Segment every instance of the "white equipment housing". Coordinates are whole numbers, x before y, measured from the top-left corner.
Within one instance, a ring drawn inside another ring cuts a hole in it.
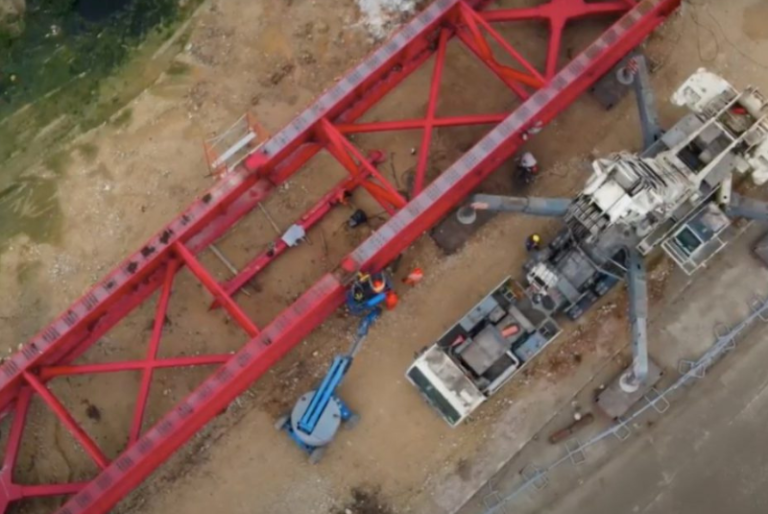
[[[743,231],[728,215],[732,188],[742,176],[759,185],[768,181],[768,109],[766,99],[752,86],[740,92],[722,78],[701,68],[674,93],[672,102],[691,111],[661,136],[651,138],[642,154],[622,152],[594,161],[592,174],[581,193],[563,208],[565,227],[545,248],[531,256],[525,265],[527,286],[523,295],[511,294],[511,288],[502,284],[417,358],[405,375],[451,426],[459,424],[533,358],[561,332],[553,317],[561,312],[575,320],[626,276],[631,290],[630,309],[636,369],[631,376],[633,388],[645,382],[649,370],[645,332],[647,313],[646,281],[643,257],[661,246],[687,274],[693,273]],[[514,212],[557,213],[561,199],[536,199],[508,203]],[[507,332],[510,325],[518,326],[519,331]]]
[[[674,93],[671,101],[692,111],[662,136],[661,140],[641,155],[623,152],[594,161],[592,175],[581,194],[576,198],[570,217],[576,220],[592,234],[586,242],[594,242],[616,224],[627,240],[637,239],[637,247],[644,256],[660,245],[687,273],[692,273],[728,243],[716,240],[732,223],[722,210],[729,200],[733,181],[741,176],[748,177],[758,186],[768,181],[768,111],[765,98],[752,86],[740,92],[719,76],[701,68]]]

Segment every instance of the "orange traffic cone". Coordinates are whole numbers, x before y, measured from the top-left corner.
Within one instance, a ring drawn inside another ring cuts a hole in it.
[[[421,268],[416,268],[408,274],[403,280],[403,283],[408,284],[406,285],[414,286],[423,279],[424,275]]]

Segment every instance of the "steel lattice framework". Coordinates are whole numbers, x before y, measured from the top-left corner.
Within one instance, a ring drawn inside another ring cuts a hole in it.
[[[643,39],[677,7],[681,0],[617,0],[595,3],[584,0],[555,0],[535,8],[484,10],[489,0],[436,0],[290,123],[82,297],[13,356],[0,368],[0,410],[13,418],[0,476],[0,504],[5,511],[10,503],[29,497],[71,495],[59,514],[104,513],[112,507],[343,303],[346,283],[356,270],[380,270],[436,223],[503,161],[514,153],[531,129],[548,123]],[[388,221],[265,327],[257,327],[232,296],[249,280],[289,249],[279,238],[271,251],[257,256],[231,280],[220,284],[195,256],[209,246],[323,149],[328,152],[349,171],[349,178],[337,184],[296,223],[308,230],[343,200],[344,194],[362,186],[391,215]],[[111,462],[46,385],[58,376],[133,371],[142,375],[127,447]],[[185,265],[250,339],[235,355],[157,358],[175,275]],[[38,394],[101,470],[89,482],[36,485],[15,484],[14,471],[32,397]],[[435,114],[448,41],[455,36],[523,101],[512,113],[439,118]],[[377,171],[375,156],[366,157],[346,137],[351,133],[423,129],[410,203]],[[120,321],[159,290],[155,319],[145,360],[78,365],[73,362]],[[355,123],[361,116],[434,54],[435,60],[425,117],[391,122]],[[143,434],[141,427],[155,369],[218,364],[217,371]],[[489,133],[430,184],[425,183],[431,136],[435,127],[493,125]],[[551,29],[545,69],[539,72],[493,28],[492,23],[542,19]],[[621,17],[611,28],[562,69],[558,69],[562,31],[570,20],[597,15]],[[490,40],[517,62],[513,68],[495,59]]]

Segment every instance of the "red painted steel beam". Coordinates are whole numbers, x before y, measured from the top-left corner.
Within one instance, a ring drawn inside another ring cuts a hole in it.
[[[219,283],[205,268],[196,258],[189,249],[178,241],[174,246],[174,250],[190,270],[213,296],[216,300],[245,331],[252,338],[258,336],[260,331],[253,322],[234,300],[232,297],[227,294]]]
[[[277,135],[145,245],[0,368],[0,409],[7,411],[14,401],[21,401],[28,381],[67,424],[66,412],[35,374],[40,369],[65,366],[164,284],[178,255],[207,288],[226,302],[228,296],[193,256],[218,238],[318,152],[317,134],[341,132],[331,124],[349,125],[433,54],[441,29],[453,33],[463,5],[482,7],[486,1],[437,0]],[[228,310],[254,337],[244,348],[220,367],[215,374],[125,451],[60,510],[65,514],[105,512],[182,444],[343,303],[347,275],[361,268],[377,269],[385,265],[450,209],[454,204],[516,148],[522,134],[535,123],[547,122],[638,42],[678,4],[680,0],[645,0],[600,40],[500,124],[475,147],[390,220],[345,260],[337,275],[327,275],[260,332],[232,300]],[[342,136],[343,148],[362,164],[365,160]],[[80,485],[61,484],[35,487],[69,488]],[[71,430],[79,428],[70,417]]]
[[[160,359],[151,361],[139,360],[77,365],[55,366],[42,368],[39,377],[43,380],[64,376],[135,371],[142,371],[160,369],[214,365],[223,363],[231,358],[231,354],[185,356]]]
[[[278,237],[270,244],[270,248],[260,254],[239,271],[237,275],[222,284],[224,291],[230,295],[234,295],[259,273],[286,251],[290,248],[282,238]],[[355,187],[365,176],[361,174],[360,176],[344,180],[334,190],[327,194],[316,204],[304,214],[296,224],[302,227],[306,232],[321,221],[336,205],[343,202],[344,193],[353,191]],[[211,306],[212,309],[219,306],[218,302],[214,301]]]
[[[430,150],[436,110],[442,75],[444,69],[447,46],[450,34],[447,29],[442,29],[440,33],[431,82],[426,115],[424,121],[423,133],[416,166],[412,196],[418,195],[424,187],[424,183]]]
[[[352,123],[430,57],[433,50],[430,35],[456,5],[458,0],[437,0],[432,6],[417,17],[336,85],[239,167],[215,184],[213,188],[156,235],[138,252],[127,259],[58,318],[29,341],[20,352],[12,356],[0,369],[0,413],[6,413],[24,384],[23,372],[43,366],[72,362],[162,285],[165,275],[164,270],[172,254],[170,247],[177,241],[182,241],[194,253],[204,248],[218,238],[314,156],[321,148],[313,139],[313,129],[320,118],[327,117],[335,123]],[[484,1],[470,0],[470,5],[481,5]]]
[[[396,210],[405,206],[407,202],[392,184],[382,176],[375,166],[368,161],[357,148],[352,145],[326,118],[319,121],[319,128],[328,143],[327,149],[354,177],[358,176],[360,167],[367,171],[377,182],[369,179],[362,181],[361,185],[376,199],[389,214],[394,214]]]
[[[344,262],[339,276],[328,274],[282,313],[211,377],[130,447],[94,481],[68,501],[60,514],[104,513],[149,474],[197,431],[343,303],[347,274],[360,269],[379,269],[389,262],[432,225],[518,147],[526,130],[538,122],[548,122],[640,42],[679,4],[679,0],[644,0],[483,139],[351,254]],[[426,12],[434,16],[441,6],[452,6],[456,3],[447,0],[432,5]],[[290,141],[281,141],[278,146],[290,145]]]
[[[426,125],[426,119],[413,119],[409,120],[386,121],[350,124],[346,124],[334,125],[339,132],[346,134],[409,130],[423,129]],[[435,118],[432,122],[432,127],[437,128],[497,124],[504,120],[510,113],[503,113],[501,114],[471,115],[441,118]]]
[[[103,469],[108,466],[109,461],[98,446],[80,426],[59,400],[55,397],[37,377],[29,373],[25,373],[24,377],[32,389],[41,397],[62,423],[99,467]]]
[[[143,373],[135,406],[133,419],[129,433],[129,442],[134,442],[138,439],[144,419],[144,414],[149,394],[153,372],[153,368],[148,366],[156,359],[159,350],[160,340],[162,335],[175,276],[179,266],[179,261],[174,259],[169,264],[165,272],[165,279],[157,304],[153,328],[148,347],[145,368]],[[48,368],[50,374],[52,368]]]
[[[367,168],[360,167],[356,176],[343,180],[300,217],[296,224],[300,226],[307,232],[324,218],[335,206],[345,203],[345,198],[370,176]],[[228,295],[233,295],[237,292],[278,257],[284,253],[289,247],[282,238],[278,237],[272,243],[269,249],[263,252],[241,269],[236,276],[222,284],[224,290]],[[378,164],[379,155],[373,156],[369,155],[367,160],[373,165]],[[217,307],[218,303],[214,302],[211,307]]]
[[[548,80],[553,77],[557,71],[563,32],[567,24],[571,21],[590,16],[622,14],[632,8],[636,3],[632,0],[624,0],[604,2],[588,2],[584,0],[551,0],[547,3],[531,8],[507,9],[494,10],[476,15],[489,22],[536,20],[546,20],[549,25],[550,34],[545,69],[545,76]]]
[[[519,83],[535,89],[540,87],[546,82],[543,76],[516,50],[485,21],[481,18],[477,12],[464,4],[461,4],[460,11],[461,28],[466,30],[459,33],[462,39],[478,56],[484,62],[496,73],[504,79]],[[484,35],[484,31],[493,38],[512,59],[523,67],[525,71],[521,71],[502,64],[495,58],[493,52]],[[467,36],[471,33],[471,38]]]
[[[477,12],[462,4],[461,13],[462,19],[467,25],[473,33],[481,34],[481,28],[496,41],[500,48],[514,60],[521,65],[530,76],[529,80],[526,84],[535,88],[541,87],[546,81],[545,77],[506,40]]]
[[[553,16],[556,11],[563,15],[568,14],[567,18],[575,18],[599,15],[613,15],[622,14],[635,6],[634,0],[599,2],[587,2],[583,0],[553,0],[538,6],[527,8],[494,9],[483,12],[481,16],[485,19],[492,22],[546,20]]]

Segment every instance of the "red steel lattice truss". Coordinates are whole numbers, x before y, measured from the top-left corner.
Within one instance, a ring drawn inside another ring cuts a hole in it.
[[[0,503],[5,511],[10,503],[29,497],[71,495],[59,514],[105,513],[342,304],[346,283],[356,270],[380,270],[438,221],[519,147],[531,129],[548,123],[642,40],[678,6],[681,0],[618,0],[594,3],[583,0],[554,0],[539,7],[483,11],[489,0],[436,0],[289,124],[216,185],[15,354],[0,369],[0,411],[13,417],[0,477]],[[270,251],[257,256],[235,278],[220,284],[195,256],[214,242],[322,149],[327,151],[349,171],[349,178],[336,185],[296,223],[309,230],[356,188],[363,187],[391,216],[379,229],[265,327],[258,327],[232,297],[245,283],[288,249],[278,238]],[[45,384],[56,377],[132,370],[142,374],[127,448],[111,462]],[[159,359],[158,350],[175,274],[185,265],[250,339],[236,354]],[[32,396],[39,396],[77,440],[101,471],[89,482],[36,485],[15,484],[13,474]],[[446,58],[446,45],[454,35],[523,101],[512,113],[441,118],[435,116],[440,81]],[[423,129],[410,203],[377,171],[377,155],[366,157],[346,138],[349,133]],[[72,362],[158,289],[155,320],[145,360],[78,365]],[[355,123],[370,108],[434,54],[435,61],[425,118],[389,122]],[[144,433],[141,429],[153,372],[158,368],[218,364],[214,374]],[[425,184],[429,145],[434,127],[493,125],[492,129],[473,147],[430,184]],[[529,64],[490,24],[520,20],[542,20],[548,23],[551,33],[544,72]],[[558,69],[562,31],[568,21],[594,15],[622,16],[611,28],[562,69]],[[513,68],[497,61],[488,38],[518,64]]]

